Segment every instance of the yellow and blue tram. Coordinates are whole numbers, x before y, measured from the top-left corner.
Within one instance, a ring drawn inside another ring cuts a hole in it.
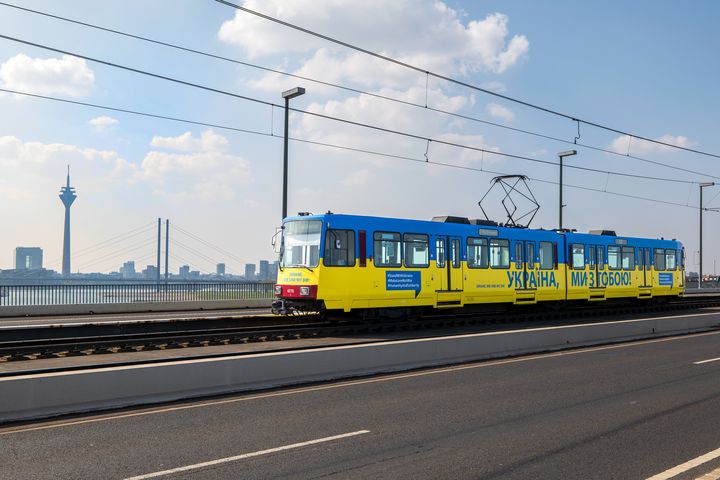
[[[283,314],[302,312],[404,311],[408,309],[459,308],[491,304],[524,305],[546,302],[589,301],[600,302],[615,299],[665,299],[684,295],[684,252],[681,242],[674,240],[621,237],[610,231],[576,232],[503,227],[492,222],[456,217],[436,217],[429,221],[335,214],[329,213],[321,215],[304,215],[287,218],[283,223],[280,245],[280,263],[272,312]]]

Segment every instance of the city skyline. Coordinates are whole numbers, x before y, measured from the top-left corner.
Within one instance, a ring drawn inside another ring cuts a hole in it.
[[[129,39],[4,7],[0,23],[8,35],[280,105],[280,92],[299,85],[307,92],[291,102],[295,108],[462,145],[549,162],[537,163],[369,130],[295,112],[289,116],[292,138],[354,148],[350,150],[290,141],[289,211],[333,212],[429,219],[436,215],[481,216],[477,204],[495,172],[526,174],[541,207],[533,227],[555,228],[557,216],[557,152],[577,143],[578,155],[566,160],[564,224],[582,231],[603,227],[627,236],[679,238],[688,248],[688,270],[697,270],[698,228],[698,183],[720,175],[713,159],[551,117],[508,101],[401,69],[216,5],[202,8],[190,2],[130,2],[97,10],[86,0],[63,6],[46,0],[27,0],[25,6],[275,69],[367,92],[349,91]],[[13,265],[13,249],[21,244],[44,247],[47,267],[61,269],[63,220],[54,193],[69,163],[83,200],[73,206],[73,251],[80,252],[163,217],[238,258],[221,258],[217,250],[198,262],[208,272],[223,260],[237,274],[253,259],[275,258],[269,242],[281,220],[282,110],[133,74],[89,61],[11,42],[0,42],[0,88],[198,121],[217,126],[195,125],[0,93],[0,103],[8,114],[0,119],[0,213],[6,225],[0,244],[0,266]],[[646,1],[600,5],[559,2],[551,4],[453,1],[355,5],[299,2],[307,8],[285,9],[275,0],[249,5],[283,19],[499,93],[684,148],[720,152],[713,126],[718,101],[713,80],[719,73],[711,47],[720,35],[711,24],[720,7],[712,2],[697,2],[690,7]],[[705,213],[704,272],[711,272],[719,255],[720,215]],[[95,266],[73,261],[79,269],[111,270],[127,259],[97,257]],[[705,189],[706,208],[720,206],[720,186]],[[385,8],[387,23],[364,21],[374,7]],[[538,137],[475,121],[471,118],[547,136]],[[381,99],[379,95],[429,107],[421,109]],[[502,209],[494,208],[490,215],[502,221]],[[562,31],[545,27],[551,21],[564,26]],[[137,255],[153,258],[153,246]],[[146,12],[141,19],[130,14],[134,8]],[[261,45],[252,39],[261,37],[274,39]],[[261,134],[227,130],[221,125]]]

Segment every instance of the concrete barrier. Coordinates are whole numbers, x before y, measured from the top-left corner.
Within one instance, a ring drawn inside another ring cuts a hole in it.
[[[213,359],[189,360],[164,363],[0,378],[0,422],[24,420],[74,413],[161,402],[226,393],[245,391],[372,374],[398,371],[516,355],[675,334],[704,331],[717,328],[720,316],[711,312],[678,318],[660,318],[508,331],[331,347],[275,353],[261,353]]]
[[[270,308],[272,299],[249,299],[243,300],[192,301],[182,302],[149,302],[60,305],[20,306],[0,306],[0,318],[5,317],[40,316],[63,315],[106,314],[133,313],[213,310],[247,308]]]

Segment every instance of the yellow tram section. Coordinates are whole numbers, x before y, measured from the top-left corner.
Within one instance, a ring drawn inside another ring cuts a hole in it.
[[[512,262],[509,268],[469,268],[464,260],[458,268],[450,268],[451,281],[455,286],[447,290],[448,267],[439,267],[434,259],[427,268],[395,268],[375,267],[369,257],[366,266],[341,267],[324,265],[322,259],[316,268],[286,268],[278,274],[278,283],[285,285],[318,285],[317,298],[323,301],[326,309],[349,312],[355,309],[427,306],[436,308],[449,307],[455,308],[474,304],[497,303],[529,304],[546,301],[581,300],[599,301],[616,298],[650,298],[660,296],[681,296],[684,292],[684,269],[658,271],[651,267],[646,273],[636,266],[633,270],[612,270],[607,266],[586,266],[582,269],[569,268],[566,263],[559,263],[556,269],[540,269],[537,263],[531,269],[526,262],[519,269],[517,263]],[[388,276],[402,278],[403,273],[413,274],[413,282],[407,289],[388,289]],[[672,285],[668,286],[670,277]]]

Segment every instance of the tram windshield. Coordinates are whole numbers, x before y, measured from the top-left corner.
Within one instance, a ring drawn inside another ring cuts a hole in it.
[[[322,222],[318,220],[296,220],[285,223],[283,231],[282,244],[280,254],[280,263],[283,268],[288,267],[303,267],[312,268],[317,267],[319,263],[320,241],[321,236]]]

